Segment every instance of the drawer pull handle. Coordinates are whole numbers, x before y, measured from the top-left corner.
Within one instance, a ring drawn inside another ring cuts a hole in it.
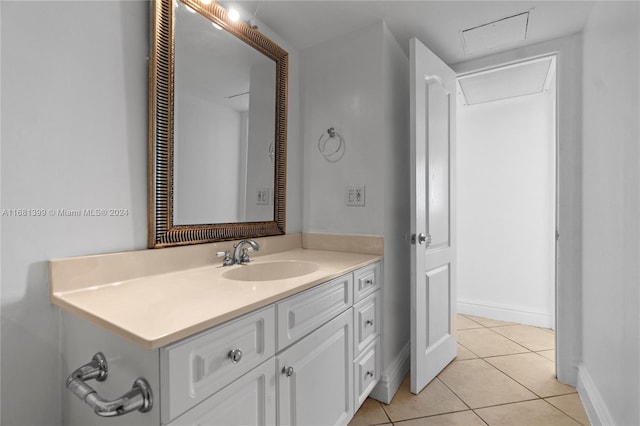
[[[229,352],[228,357],[231,359],[232,363],[236,364],[240,362],[242,358],[243,354],[241,350],[239,349],[234,349]]]
[[[294,373],[294,368],[290,366],[291,367],[283,367],[282,369],[282,373],[286,375],[288,377],[292,376]]]
[[[366,279],[365,281],[365,285],[372,285],[374,284],[374,280],[372,279]]]
[[[367,320],[366,319],[365,325],[373,326],[374,325],[374,321],[371,319]]]
[[[367,377],[371,377],[373,378],[375,374],[376,373],[372,370],[366,372],[365,378]]]

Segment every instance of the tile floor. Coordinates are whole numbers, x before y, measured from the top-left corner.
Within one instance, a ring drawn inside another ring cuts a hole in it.
[[[466,315],[457,315],[458,357],[417,396],[409,392],[409,376],[405,379],[390,405],[386,405],[368,398],[351,421],[351,426],[370,425],[400,425],[405,426],[452,425],[529,426],[590,425],[575,388],[559,383],[555,378],[555,339],[553,330],[545,329]]]

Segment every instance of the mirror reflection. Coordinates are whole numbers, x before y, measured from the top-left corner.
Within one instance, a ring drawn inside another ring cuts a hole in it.
[[[173,224],[178,225],[274,221],[274,192],[276,96],[276,62],[226,31],[181,2],[175,2],[174,101],[174,173]]]

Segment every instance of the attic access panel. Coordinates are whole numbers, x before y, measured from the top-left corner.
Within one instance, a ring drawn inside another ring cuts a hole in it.
[[[462,42],[465,53],[467,56],[492,50],[526,40],[527,34],[530,10],[516,15],[501,19],[472,28],[461,31]]]
[[[555,56],[549,56],[491,69],[459,77],[458,82],[466,105],[472,105],[533,94],[541,93],[548,87],[549,79],[555,68]]]

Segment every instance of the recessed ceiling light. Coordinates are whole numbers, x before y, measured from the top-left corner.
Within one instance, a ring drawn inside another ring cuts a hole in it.
[[[238,21],[240,19],[240,15],[238,11],[235,9],[231,9],[233,8],[229,9],[228,14],[229,19],[234,22]]]

